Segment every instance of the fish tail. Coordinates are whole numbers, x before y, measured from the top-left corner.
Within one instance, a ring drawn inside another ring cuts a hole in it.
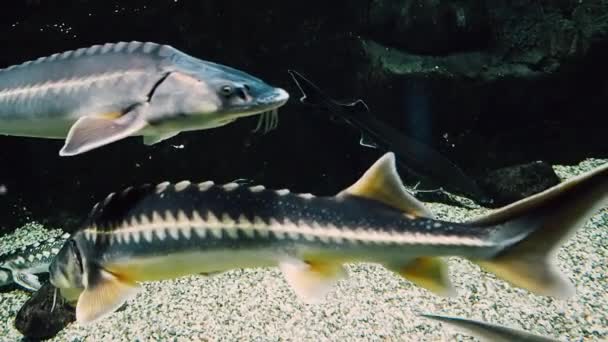
[[[572,234],[586,223],[589,218],[608,203],[608,163],[594,170],[570,179],[540,193],[519,201],[486,215],[470,221],[469,224],[481,227],[495,229],[492,239],[502,244],[497,253],[487,258],[472,260],[485,270],[492,273],[516,286],[524,288],[537,294],[562,298],[567,298],[574,294],[574,288],[569,279],[557,268],[554,260],[558,247]]]

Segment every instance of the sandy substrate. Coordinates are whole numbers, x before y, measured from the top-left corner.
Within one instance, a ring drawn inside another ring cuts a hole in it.
[[[195,276],[143,285],[145,290],[127,304],[126,309],[90,326],[72,324],[56,336],[53,341],[290,341],[471,341],[477,340],[446,325],[415,316],[420,312],[479,319],[569,341],[600,341],[608,338],[608,211],[604,209],[596,215],[559,250],[558,267],[575,283],[577,294],[567,301],[533,295],[524,290],[512,287],[463,259],[449,258],[450,274],[459,295],[452,298],[442,298],[414,285],[379,266],[370,264],[347,265],[351,278],[340,282],[330,294],[324,304],[307,306],[299,303],[277,269],[236,270],[208,278]],[[0,294],[0,341],[18,341],[22,337],[12,326],[16,313],[29,296],[25,291],[17,290]],[[0,240],[0,251],[58,233],[31,224]],[[459,221],[480,214],[484,209],[467,210],[436,204],[427,204],[440,219]],[[567,178],[606,162],[602,160],[588,160],[577,166],[555,168],[560,177]]]

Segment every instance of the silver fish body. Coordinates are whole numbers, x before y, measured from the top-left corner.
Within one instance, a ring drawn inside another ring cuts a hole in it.
[[[540,194],[469,222],[459,223],[437,220],[427,208],[404,190],[396,172],[394,154],[386,153],[355,183],[335,196],[317,197],[310,194],[293,194],[286,190],[268,190],[261,186],[246,186],[235,183],[216,185],[212,182],[192,183],[187,181],[135,187],[111,195],[96,205],[82,228],[67,241],[50,267],[50,279],[66,299],[76,304],[77,321],[90,322],[110,313],[140,290],[139,282],[171,279],[192,274],[212,274],[236,268],[278,266],[298,297],[306,303],[320,302],[335,282],[346,277],[344,263],[359,262],[378,263],[420,286],[442,295],[448,295],[454,292],[447,275],[447,266],[440,257],[457,256],[467,258],[515,285],[539,294],[563,297],[571,296],[571,284],[553,266],[549,256],[562,238],[608,201],[608,166],[567,182]]]
[[[140,135],[145,137],[146,144],[153,144],[185,131],[213,128],[225,125],[241,117],[274,111],[290,98],[284,90],[272,87],[256,77],[229,67],[190,56],[168,45],[134,41],[96,45],[51,55],[0,70],[0,134],[33,137],[67,139],[61,155],[75,155],[130,136]]]
[[[49,266],[56,255],[65,242],[71,235],[65,232],[65,234],[34,243],[2,254],[0,254],[0,288],[8,286],[12,284],[16,284],[30,291],[35,291],[40,288],[39,275],[48,273]]]

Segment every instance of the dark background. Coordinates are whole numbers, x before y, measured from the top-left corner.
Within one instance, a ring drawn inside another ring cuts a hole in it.
[[[153,146],[142,145],[141,138],[130,138],[75,157],[58,157],[61,141],[0,136],[0,181],[9,191],[0,197],[0,235],[32,220],[70,229],[80,221],[95,202],[109,193],[133,184],[180,180],[228,182],[242,177],[267,186],[325,195],[334,194],[351,183],[384,152],[359,146],[359,133],[348,126],[335,123],[328,116],[301,106],[287,69],[299,70],[339,99],[364,98],[374,115],[414,138],[432,146],[478,180],[497,168],[541,160],[551,163],[575,163],[587,157],[606,157],[608,151],[606,139],[608,76],[608,1],[504,1],[344,0],[322,1],[166,1],[38,1],[14,1],[0,13],[1,68],[58,52],[109,42],[137,40],[169,44],[191,55],[242,69],[292,93],[291,101],[280,110],[279,128],[265,135],[251,134],[256,118],[243,119],[223,128],[186,133]]]

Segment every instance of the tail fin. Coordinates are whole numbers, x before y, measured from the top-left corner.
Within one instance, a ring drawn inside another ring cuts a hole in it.
[[[529,333],[525,331],[512,328],[505,326],[497,325],[475,320],[456,317],[445,316],[429,314],[420,314],[420,316],[435,320],[443,323],[447,323],[473,334],[482,341],[503,342],[517,341],[524,342],[556,342],[558,340]]]
[[[557,248],[577,229],[582,227],[592,215],[608,203],[608,164],[596,169],[565,181],[545,191],[468,222],[475,226],[496,228],[496,239],[507,241],[504,248],[490,258],[481,260],[472,260],[486,270],[519,287],[523,287],[537,294],[565,298],[570,296],[575,292],[571,282],[555,268],[554,259]]]

